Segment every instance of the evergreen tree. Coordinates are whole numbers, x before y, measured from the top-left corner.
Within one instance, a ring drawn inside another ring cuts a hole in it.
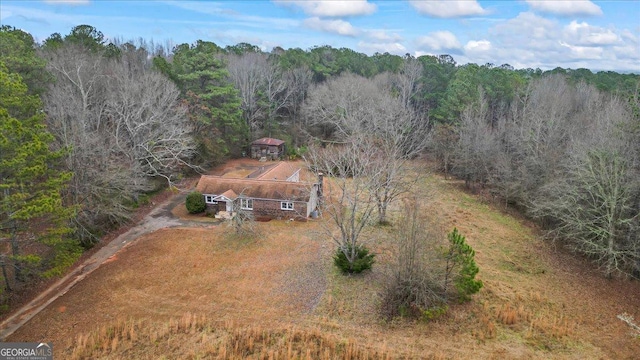
[[[28,88],[29,94],[35,94],[40,95],[45,91],[46,87],[52,79],[51,75],[45,70],[45,61],[36,55],[36,44],[33,38],[30,34],[23,31],[7,25],[4,25],[0,27],[0,62],[6,66],[9,72],[18,73]]]
[[[248,130],[242,118],[240,97],[228,77],[228,72],[225,65],[221,59],[222,49],[212,42],[199,41],[194,45],[183,44],[175,47],[172,63],[161,57],[154,58],[154,65],[162,72],[175,82],[181,90],[183,99],[189,109],[189,115],[195,128],[194,133],[199,147],[198,152],[202,164],[211,165],[221,162],[223,158],[232,155],[239,156],[247,141]]]
[[[446,268],[444,286],[446,292],[450,284],[453,283],[456,290],[459,301],[466,301],[470,299],[470,295],[476,293],[484,286],[481,280],[475,280],[475,277],[479,271],[474,259],[475,255],[475,251],[467,244],[464,236],[458,232],[457,228],[454,228],[452,232],[448,234],[449,246],[446,256]]]
[[[62,202],[61,191],[72,174],[58,170],[60,158],[64,155],[63,151],[51,151],[50,147],[53,137],[46,129],[40,99],[28,94],[28,89],[18,74],[9,72],[5,66],[0,63],[0,242],[7,244],[8,251],[0,254],[0,262],[5,288],[11,291],[13,282],[24,283],[30,275],[54,276],[58,274],[77,259],[81,252],[79,245],[67,236],[69,232],[68,221],[73,215],[73,209],[65,207]],[[27,252],[27,249],[42,248],[42,246],[25,246],[36,240],[49,251]]]

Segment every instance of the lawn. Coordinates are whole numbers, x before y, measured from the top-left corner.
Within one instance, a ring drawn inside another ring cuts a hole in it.
[[[134,358],[239,358],[262,352],[265,358],[327,357],[332,358],[387,357],[396,358],[562,358],[573,359],[596,358],[631,359],[640,354],[640,338],[616,316],[626,312],[640,319],[640,285],[636,282],[605,279],[586,261],[574,257],[542,239],[535,228],[464,192],[456,182],[430,175],[421,185],[424,215],[437,220],[445,232],[456,226],[474,249],[484,287],[469,304],[453,305],[447,314],[433,322],[382,321],[377,314],[378,294],[394,249],[389,236],[394,227],[375,228],[366,235],[370,246],[378,255],[373,271],[348,278],[337,273],[330,263],[334,246],[321,232],[320,219],[307,222],[272,221],[258,224],[261,235],[253,239],[239,239],[228,235],[230,229],[224,224],[198,228],[164,229],[142,237],[58,299],[10,337],[7,341],[53,341],[56,358],[85,357]]]

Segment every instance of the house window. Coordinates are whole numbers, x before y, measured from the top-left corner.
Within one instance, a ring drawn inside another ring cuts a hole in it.
[[[281,202],[281,210],[294,210],[294,203],[292,202]]]
[[[210,204],[217,204],[218,202],[214,200],[215,196],[213,195],[205,195],[205,203]]]
[[[241,209],[248,210],[252,210],[253,208],[253,200],[251,199],[240,199],[241,207]]]

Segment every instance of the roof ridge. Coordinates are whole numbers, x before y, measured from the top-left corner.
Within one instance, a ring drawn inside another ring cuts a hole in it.
[[[265,171],[261,174],[256,177],[255,179],[259,179],[263,178],[267,176],[267,174],[274,172],[277,169],[286,166],[293,170],[295,168],[288,163],[283,161],[281,161],[276,164]],[[288,177],[292,175],[294,174],[287,176]]]
[[[297,182],[293,182],[285,180],[270,179],[254,178],[235,178],[225,177],[217,175],[201,175],[201,177],[205,177],[214,178],[232,181],[254,182],[273,182],[291,184],[293,185],[298,184],[313,184],[313,182],[301,182],[303,181]]]

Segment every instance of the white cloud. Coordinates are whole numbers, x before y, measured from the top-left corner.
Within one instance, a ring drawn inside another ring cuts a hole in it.
[[[402,36],[396,33],[390,33],[386,30],[370,29],[372,30],[365,30],[366,35],[373,40],[391,42],[397,42],[402,40]]]
[[[478,54],[485,53],[491,50],[492,50],[492,45],[490,41],[486,40],[481,40],[477,41],[471,40],[464,46],[465,53],[468,54]]]
[[[563,16],[588,15],[592,16],[597,15],[602,15],[603,13],[599,6],[590,1],[584,0],[545,1],[530,0],[526,0],[532,10],[541,12],[550,13]]]
[[[349,23],[349,22],[341,20],[324,20],[317,17],[312,17],[304,20],[303,25],[307,27],[315,30],[327,32],[347,36],[355,36],[360,32]]]
[[[300,8],[308,15],[320,17],[339,17],[350,16],[369,15],[374,13],[377,9],[376,5],[370,3],[366,0],[352,0],[348,1],[330,0],[289,1],[287,0],[273,0],[275,4],[287,6],[296,6]]]
[[[632,32],[628,30],[623,30],[621,33],[622,38],[625,39],[632,40],[630,41],[637,42],[638,40],[638,36]],[[638,34],[640,34],[640,30],[639,28],[637,33]]]
[[[580,59],[582,60],[587,59],[596,60],[601,59],[604,51],[604,49],[600,47],[596,47],[580,46],[571,45],[560,40],[559,44],[564,47],[570,50],[569,54],[573,60]]]
[[[527,12],[519,14],[517,17],[499,24],[489,30],[490,35],[504,47],[511,47],[515,49],[528,48],[535,51],[548,51],[551,46],[557,46],[557,36],[563,32],[557,22],[541,17],[533,13]]]
[[[553,68],[557,67],[572,68],[586,67],[595,70],[606,70],[610,69],[640,71],[640,48],[637,37],[629,30],[619,30],[594,26],[587,23],[574,21],[567,23],[557,20],[550,20],[530,12],[520,13],[517,17],[498,24],[489,30],[489,34],[492,48],[491,53],[495,60],[487,60],[494,62],[506,62],[517,67],[530,67]],[[464,53],[468,55],[470,61],[479,63],[475,56],[480,58],[480,54]],[[466,44],[470,46],[479,44]]]
[[[358,43],[358,49],[366,53],[372,54],[377,52],[379,53],[383,53],[387,52],[391,54],[402,55],[406,54],[408,49],[400,43],[396,42],[384,43],[370,43],[362,41]]]
[[[75,5],[73,6],[80,5],[88,5],[90,2],[90,0],[44,0],[45,3],[53,5],[61,5],[59,4],[66,5]]]
[[[420,37],[416,39],[416,43],[420,49],[427,48],[434,51],[447,50],[456,50],[462,48],[458,40],[454,34],[448,31],[437,31],[429,33],[425,36]]]
[[[569,25],[565,26],[564,31],[565,36],[576,43],[582,45],[610,45],[618,43],[620,41],[620,37],[611,30],[589,25],[589,24],[585,22],[579,23],[573,20]]]
[[[476,0],[431,0],[427,1],[411,0],[410,3],[420,14],[441,18],[449,18],[462,17],[487,14],[486,10],[482,8]]]

